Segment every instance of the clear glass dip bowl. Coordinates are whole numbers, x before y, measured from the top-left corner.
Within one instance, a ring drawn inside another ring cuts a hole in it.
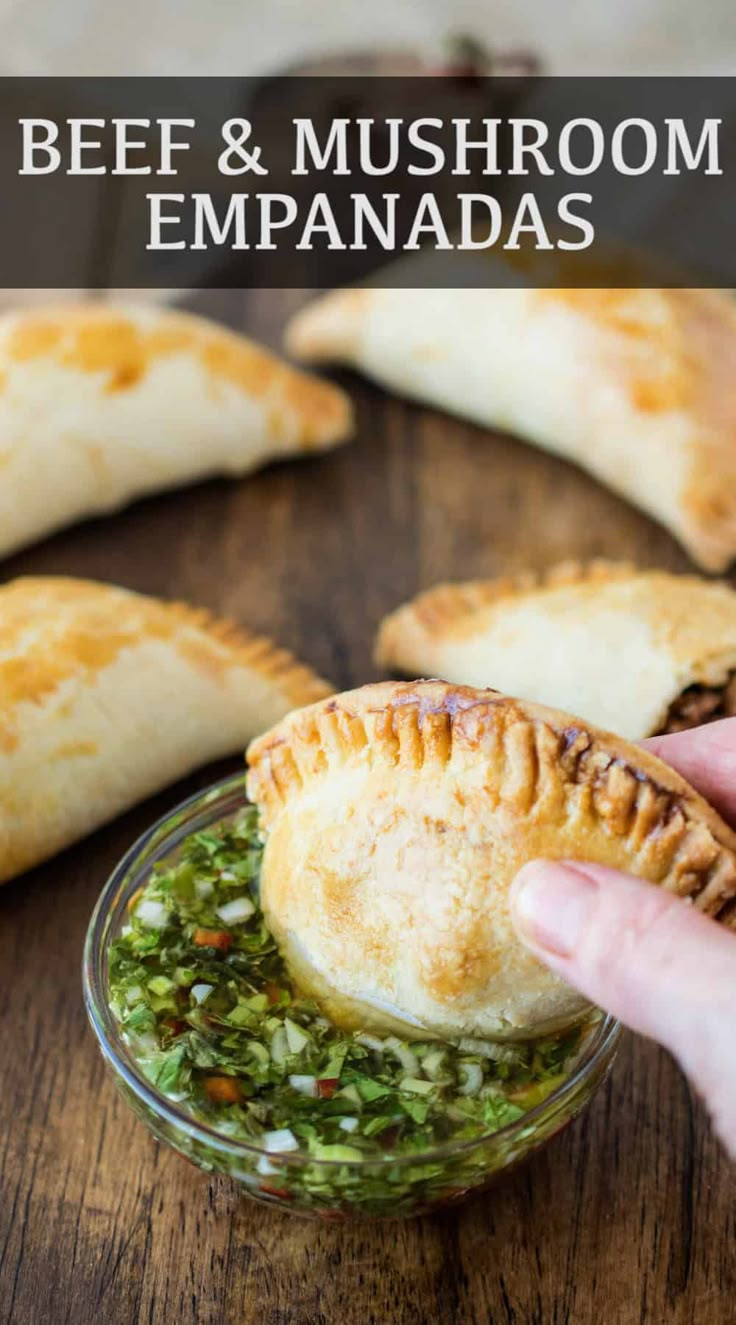
[[[299,1151],[271,1155],[258,1145],[233,1138],[194,1118],[183,1105],[173,1102],[147,1080],[126,1045],[108,1003],[108,958],[111,941],[120,933],[131,896],[146,881],[154,863],[172,856],[187,835],[234,818],[244,803],[243,776],[237,774],[190,798],[152,827],[129,850],[102,891],[91,920],[85,944],[83,974],[86,1008],[103,1057],[126,1101],[156,1137],[207,1172],[228,1175],[251,1198],[294,1213],[333,1220],[366,1217],[412,1216],[462,1199],[484,1187],[537,1150],[579,1114],[608,1075],[618,1043],[621,1028],[613,1018],[600,1016],[585,1033],[582,1049],[569,1076],[552,1094],[514,1123],[475,1139],[450,1142],[423,1154],[400,1155],[346,1162],[317,1160]]]

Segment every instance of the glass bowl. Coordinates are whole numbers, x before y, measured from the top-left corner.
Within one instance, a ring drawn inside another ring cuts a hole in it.
[[[389,1156],[348,1162],[317,1160],[302,1152],[267,1154],[259,1145],[232,1138],[193,1117],[185,1108],[166,1097],[145,1078],[122,1038],[107,1000],[109,947],[125,920],[129,898],[146,880],[155,862],[172,856],[187,835],[233,818],[245,805],[243,776],[237,774],[191,797],[153,826],[129,850],[102,891],[91,920],[85,944],[83,975],[86,1007],[99,1047],[123,1097],[156,1137],[207,1172],[228,1175],[251,1198],[296,1213],[334,1220],[367,1217],[411,1216],[460,1200],[484,1187],[537,1150],[579,1114],[608,1075],[621,1031],[615,1019],[598,1015],[587,1030],[574,1070],[560,1087],[518,1121],[478,1138],[447,1143],[423,1154]]]

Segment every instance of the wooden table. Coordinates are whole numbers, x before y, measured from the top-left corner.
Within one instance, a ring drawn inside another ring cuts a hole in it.
[[[224,1179],[210,1180],[154,1141],[117,1096],[88,1030],[80,992],[80,960],[86,924],[102,883],[126,847],[150,821],[238,760],[170,789],[2,892],[0,899],[0,1023],[3,1027],[0,1317],[17,1325],[188,1325],[404,1325],[462,1322],[507,1325],[721,1325],[736,1320],[736,1174],[712,1137],[703,1111],[671,1061],[657,1047],[627,1039],[610,1079],[586,1115],[530,1164],[490,1193],[457,1210],[403,1223],[326,1225],[274,1213],[246,1201]],[[687,560],[665,533],[572,468],[513,441],[399,402],[351,377],[360,422],[357,441],[327,457],[284,465],[238,483],[216,482],[142,502],[120,515],[78,527],[16,557],[4,567],[5,574],[58,572],[98,577],[151,593],[190,599],[275,635],[342,687],[374,677],[370,645],[379,616],[409,594],[440,579],[540,568],[562,557],[604,555],[684,570]],[[197,305],[274,343],[297,293],[209,293]]]

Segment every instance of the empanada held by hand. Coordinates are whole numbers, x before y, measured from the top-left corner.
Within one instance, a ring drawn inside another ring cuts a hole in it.
[[[0,319],[0,555],[74,521],[117,509],[138,496],[216,475],[241,475],[280,457],[328,448],[348,438],[352,429],[351,403],[339,389],[292,368],[248,339],[196,316],[144,307],[86,306],[4,314]]]
[[[176,603],[166,603],[105,584],[52,577],[20,579],[0,587],[0,881],[4,881],[58,851],[124,809],[205,762],[241,749],[253,736],[294,708],[330,693],[330,687],[283,650],[201,610]]]
[[[528,1034],[565,1023],[585,1008],[579,996],[533,958],[516,936],[509,914],[508,890],[521,864],[536,857],[578,858],[626,870],[683,897],[708,914],[718,917],[736,892],[736,835],[683,779],[648,752],[557,711],[486,692],[435,681],[368,685],[291,714],[249,747],[248,793],[260,808],[266,834],[260,895],[268,922],[300,985],[320,998],[339,1021],[405,1023],[449,1037]]]
[[[287,331],[287,346],[307,362],[335,361],[352,365],[389,388],[493,428],[508,431],[576,463],[664,524],[705,569],[723,570],[736,555],[736,304],[726,292],[698,289],[547,290],[543,289],[401,289],[344,290],[322,297],[298,314]]]
[[[659,732],[678,730],[736,713],[736,593],[726,584],[654,570],[638,570],[630,565],[598,561],[585,564],[565,562],[543,575],[439,585],[394,611],[381,623],[376,646],[376,661],[386,669],[416,675],[438,675],[455,682],[493,687],[579,714],[581,718],[635,740]]]

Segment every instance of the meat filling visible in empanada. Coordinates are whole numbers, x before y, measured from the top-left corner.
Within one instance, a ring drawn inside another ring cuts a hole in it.
[[[378,665],[410,675],[439,676],[464,684],[487,685],[578,714],[582,718],[633,739],[684,729],[736,713],[736,594],[729,584],[597,560],[588,564],[564,563],[537,575],[436,586],[395,610],[381,624],[375,649]]]
[[[731,673],[727,681],[719,686],[692,685],[682,692],[671,705],[665,722],[658,735],[684,731],[703,724],[736,715],[736,674]]]

